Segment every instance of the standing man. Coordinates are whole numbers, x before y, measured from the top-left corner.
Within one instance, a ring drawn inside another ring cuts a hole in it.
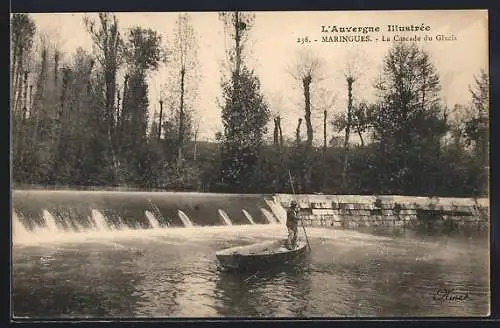
[[[288,245],[287,245],[289,249],[293,249],[296,247],[298,236],[298,220],[299,220],[297,211],[296,206],[297,206],[297,202],[293,199],[290,204],[290,206],[287,212],[287,220],[286,224],[288,231]]]

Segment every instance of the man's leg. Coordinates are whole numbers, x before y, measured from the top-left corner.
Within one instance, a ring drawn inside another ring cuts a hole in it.
[[[288,248],[292,249],[293,247],[294,234],[294,230],[289,227],[287,227],[288,231]]]
[[[298,233],[298,231],[297,227],[294,227],[293,231],[292,244],[291,244],[293,249],[294,248],[297,246]]]

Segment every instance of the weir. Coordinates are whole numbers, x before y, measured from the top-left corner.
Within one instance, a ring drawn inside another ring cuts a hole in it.
[[[82,191],[81,191],[14,190],[12,194],[12,214],[13,231],[15,235],[43,232],[51,233],[68,231],[75,232],[101,231],[99,232],[133,229],[156,229],[165,228],[225,225],[246,225],[278,223],[271,208],[262,195],[246,195],[191,193],[157,192]]]
[[[100,232],[135,229],[149,229],[266,224],[283,224],[286,220],[286,208],[292,199],[298,200],[303,224],[314,226],[353,228],[376,226],[407,227],[423,224],[427,226],[436,225],[454,226],[488,227],[489,218],[488,199],[431,198],[425,197],[338,195],[295,195],[278,194],[273,196],[195,193],[151,192],[83,191],[14,190],[12,194],[12,220],[14,236],[41,233],[82,232],[96,231]]]

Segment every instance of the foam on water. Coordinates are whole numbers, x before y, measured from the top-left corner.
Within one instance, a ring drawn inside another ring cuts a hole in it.
[[[190,219],[183,211],[179,210],[178,211],[178,215],[181,220],[183,223],[185,227],[192,227],[194,226],[191,220]]]
[[[266,218],[269,222],[270,223],[275,224],[279,223],[276,219],[271,212],[264,208],[261,208],[261,211]]]
[[[104,215],[97,210],[93,209],[92,209],[91,213],[93,222],[94,222],[96,229],[100,231],[104,231],[111,230],[107,223]]]
[[[155,218],[157,217],[161,219],[163,223],[164,222],[166,222],[167,226],[169,225],[167,221],[165,219],[161,213],[161,212],[157,206],[148,198],[148,201],[151,205],[153,209],[155,214]]]
[[[46,230],[50,232],[56,232],[60,231],[60,230],[53,215],[49,212],[50,211],[45,210],[43,212],[43,217],[45,222],[45,226],[44,230]]]
[[[282,223],[286,222],[286,210],[275,200],[270,200],[266,199],[265,201],[266,203],[269,207],[276,217],[279,223]]]
[[[242,209],[242,211],[247,219],[248,219],[251,224],[254,225],[255,223],[251,215],[244,209]]]
[[[223,220],[225,224],[231,226],[229,225],[233,225],[232,222],[226,212],[221,209],[218,210],[219,215]]]
[[[166,238],[170,237],[174,238],[191,239],[207,239],[216,238],[220,236],[224,238],[229,235],[244,236],[276,236],[277,231],[276,227],[268,224],[257,224],[255,225],[212,226],[198,227],[175,228],[163,229],[164,228],[144,229],[140,228],[136,229],[128,227],[120,230],[89,230],[80,232],[72,231],[62,231],[52,232],[47,230],[27,231],[25,228],[25,233],[19,233],[17,229],[13,231],[13,244],[17,246],[42,245],[44,244],[87,243],[92,243],[97,241],[101,241],[105,243],[121,240],[146,239],[158,237]],[[21,225],[23,224],[19,221],[13,225]]]
[[[26,229],[23,223],[20,221],[18,216],[16,212],[14,211],[13,210],[12,217],[12,231],[13,235],[21,236],[25,236],[30,233],[26,230]]]
[[[161,227],[158,221],[154,215],[154,214],[149,211],[145,211],[145,214],[150,224],[150,225],[153,229]]]

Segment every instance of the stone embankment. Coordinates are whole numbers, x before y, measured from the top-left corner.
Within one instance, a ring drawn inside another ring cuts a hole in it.
[[[295,199],[299,204],[304,224],[312,226],[323,226],[353,228],[386,226],[391,227],[411,227],[419,225],[425,225],[434,227],[438,226],[454,228],[460,228],[464,227],[476,229],[486,229],[489,225],[489,198],[449,198],[427,197],[395,196],[329,195],[300,195],[276,194],[274,198],[274,204],[280,204],[282,208],[280,217],[286,216],[285,210],[289,205],[291,200]]]

